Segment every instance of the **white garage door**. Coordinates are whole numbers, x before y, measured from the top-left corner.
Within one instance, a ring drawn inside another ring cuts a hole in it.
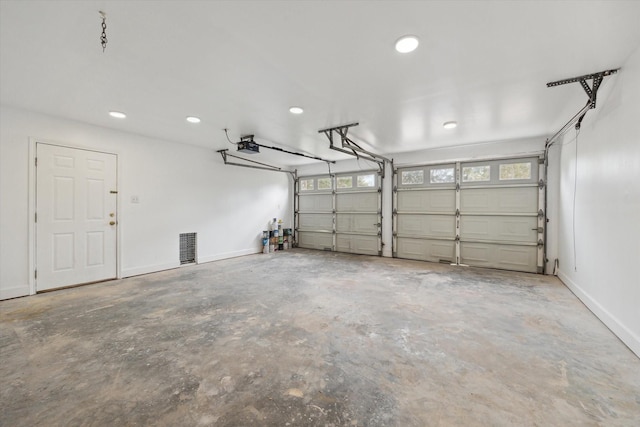
[[[538,184],[540,169],[537,158],[525,158],[403,168],[396,170],[394,222],[394,252],[397,257],[445,262],[529,272],[542,272],[543,260],[543,240],[544,215],[541,209],[544,199],[544,185]]]
[[[360,172],[304,177],[298,178],[297,193],[298,202],[296,215],[297,223],[296,228],[298,247],[327,250],[360,254],[381,255],[381,195],[379,174],[374,171],[358,171]]]

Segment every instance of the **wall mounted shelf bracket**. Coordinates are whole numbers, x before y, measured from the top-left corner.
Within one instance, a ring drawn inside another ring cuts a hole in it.
[[[383,178],[384,178],[385,166],[385,162],[392,163],[392,160],[364,149],[348,137],[347,135],[349,128],[359,125],[358,122],[349,124],[323,129],[319,130],[318,133],[323,133],[328,138],[330,145],[330,149],[350,155],[354,156],[358,159],[362,159],[376,163],[379,167]],[[334,145],[333,132],[337,133],[340,137],[340,146]]]

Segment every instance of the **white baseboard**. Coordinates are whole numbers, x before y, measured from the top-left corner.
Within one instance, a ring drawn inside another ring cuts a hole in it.
[[[170,263],[151,265],[127,269],[123,269],[121,273],[123,278],[129,277],[151,273],[167,270],[180,267],[180,262],[173,262],[175,263]]]
[[[640,337],[623,324],[613,315],[584,291],[564,273],[560,270],[557,275],[563,283],[603,322],[626,346],[640,358]]]
[[[262,252],[262,248],[253,248],[251,249],[247,249],[235,251],[220,253],[212,255],[202,256],[198,257],[198,263],[204,263],[222,260],[225,259],[243,256],[260,253]]]
[[[179,261],[174,263],[168,263],[131,268],[122,270],[122,278],[123,278],[152,273],[170,269],[179,268],[180,265]],[[262,249],[258,248],[251,249],[247,249],[236,251],[226,252],[210,255],[198,257],[197,263],[204,263],[242,256],[260,253]]]
[[[19,297],[26,296],[30,294],[29,283],[19,287],[5,288],[0,288],[0,300],[9,299]]]

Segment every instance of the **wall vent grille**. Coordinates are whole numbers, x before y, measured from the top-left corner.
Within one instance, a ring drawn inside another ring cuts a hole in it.
[[[196,263],[196,255],[197,237],[197,233],[183,233],[179,235],[180,257],[180,265],[191,264]]]

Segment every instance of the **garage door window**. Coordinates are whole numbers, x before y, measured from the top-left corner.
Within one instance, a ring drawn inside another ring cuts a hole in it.
[[[519,180],[523,179],[527,180],[531,179],[531,162],[524,163],[499,164],[499,180]]]
[[[451,183],[455,182],[454,168],[439,168],[435,169],[430,169],[430,183],[434,184],[443,183]]]
[[[319,178],[317,181],[318,190],[331,190],[332,188],[331,178]]]
[[[373,174],[369,174],[365,175],[358,175],[357,178],[357,186],[361,188],[364,187],[374,187],[375,185],[375,175]]]
[[[337,188],[341,189],[348,188],[352,188],[353,186],[352,179],[351,175],[346,177],[338,177],[337,180]]]
[[[303,179],[301,180],[300,181],[300,190],[303,191],[309,191],[314,190],[314,179]]]
[[[463,167],[462,172],[462,182],[475,182],[490,181],[490,165],[483,165],[481,166],[473,166]]]
[[[401,183],[404,185],[418,185],[424,183],[424,170],[410,170],[408,171],[401,171]]]

